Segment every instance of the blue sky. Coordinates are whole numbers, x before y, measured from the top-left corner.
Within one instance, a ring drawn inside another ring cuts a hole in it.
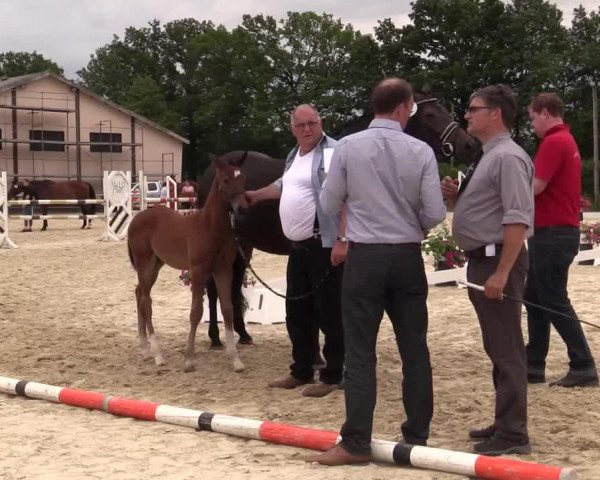
[[[330,13],[364,33],[371,33],[378,19],[391,18],[398,26],[407,23],[410,9],[410,0],[305,0],[301,2],[286,0],[104,0],[14,0],[5,4],[0,19],[0,51],[37,51],[62,66],[67,77],[72,78],[77,70],[87,65],[90,55],[98,48],[110,42],[114,34],[122,36],[125,28],[129,26],[142,27],[155,17],[163,23],[180,18],[193,17],[199,20],[209,20],[230,28],[240,24],[243,14],[263,14],[281,18],[289,11],[303,10]],[[570,26],[573,8],[582,3],[588,11],[598,8],[598,0],[560,0],[555,2],[563,12],[565,25]]]

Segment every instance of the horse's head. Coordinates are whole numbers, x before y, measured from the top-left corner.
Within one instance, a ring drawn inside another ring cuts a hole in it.
[[[436,97],[429,97],[420,93],[415,93],[415,102],[418,108],[414,116],[410,118],[406,128],[406,133],[427,142],[434,150],[439,161],[454,155],[463,163],[470,164],[479,149],[479,143],[464,130],[459,125],[452,116],[438,101]],[[432,145],[432,142],[437,142],[437,145]]]
[[[8,190],[7,195],[9,200],[15,199],[19,195],[25,193],[30,183],[26,180],[20,181],[14,180],[10,189]]]
[[[248,155],[248,151],[242,152],[230,152],[212,160],[215,166],[215,180],[221,193],[229,203],[235,215],[241,214],[247,210],[248,206],[245,195],[245,174],[241,168]]]

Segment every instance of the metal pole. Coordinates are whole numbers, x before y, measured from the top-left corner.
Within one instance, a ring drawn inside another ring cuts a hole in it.
[[[596,206],[600,200],[600,184],[599,173],[600,167],[598,137],[598,108],[597,85],[595,81],[591,83],[592,88],[593,122],[593,154],[594,176],[594,202]]]

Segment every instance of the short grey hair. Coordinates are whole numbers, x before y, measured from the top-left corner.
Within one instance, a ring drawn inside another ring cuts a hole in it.
[[[290,115],[290,125],[293,125],[294,117],[296,113],[299,109],[303,109],[306,108],[312,110],[318,116],[319,120],[321,119],[320,115],[317,109],[311,104],[301,104],[297,106],[296,106]]]

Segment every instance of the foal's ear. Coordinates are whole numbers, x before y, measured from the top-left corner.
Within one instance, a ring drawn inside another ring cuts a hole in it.
[[[236,160],[232,161],[232,165],[237,167],[241,167],[245,161],[248,155],[248,151],[246,150],[241,156],[241,157]]]
[[[208,156],[210,160],[216,167],[221,168],[226,164],[221,160],[221,158],[212,153],[208,153]]]

